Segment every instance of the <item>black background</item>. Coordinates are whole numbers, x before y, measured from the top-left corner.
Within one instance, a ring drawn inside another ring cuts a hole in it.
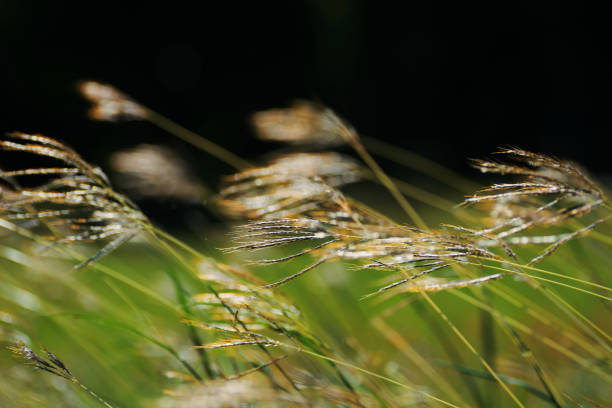
[[[87,104],[75,93],[74,82],[84,77],[108,82],[157,111],[250,159],[271,150],[271,146],[254,140],[247,121],[249,112],[288,104],[295,98],[316,99],[333,108],[364,134],[384,139],[470,175],[465,158],[483,156],[500,146],[510,144],[577,160],[596,173],[607,173],[611,170],[609,150],[604,147],[610,137],[611,49],[606,30],[608,13],[577,4],[563,6],[554,2],[493,2],[481,4],[426,2],[305,1],[257,2],[81,2],[0,0],[0,87],[3,106],[0,112],[0,130],[38,132],[67,141],[90,160],[102,163],[109,152],[144,142],[168,142],[197,161],[203,178],[215,178],[231,170],[145,123],[108,124],[89,121],[85,115]]]

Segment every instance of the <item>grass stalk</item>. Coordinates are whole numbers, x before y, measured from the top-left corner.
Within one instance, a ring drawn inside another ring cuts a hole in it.
[[[377,317],[370,321],[374,327],[392,344],[419,369],[449,397],[458,403],[463,406],[467,406],[467,404],[448,382],[438,373],[434,369],[429,361],[424,358],[398,333],[390,326],[384,322],[383,318]]]
[[[472,352],[485,368],[495,379],[515,403],[519,407],[524,408],[524,406],[516,396],[499,377],[491,367],[480,355],[467,339],[461,332],[450,320],[425,291],[421,291],[421,294],[434,310],[448,325],[470,352]]]
[[[236,169],[241,170],[251,167],[251,164],[228,150],[189,130],[166,117],[146,107],[146,113],[145,118],[152,123],[171,134],[196,147],[208,153]]]
[[[388,190],[403,210],[410,218],[414,222],[416,226],[424,230],[428,229],[425,223],[410,203],[406,199],[402,193],[398,189],[390,178],[386,174],[365,148],[357,137],[351,137],[348,141],[353,148],[381,182]]]
[[[447,168],[431,160],[407,150],[374,138],[362,136],[360,136],[366,148],[374,154],[385,158],[394,162],[408,167],[418,171],[462,192],[467,193],[477,190],[479,186],[470,180]]]

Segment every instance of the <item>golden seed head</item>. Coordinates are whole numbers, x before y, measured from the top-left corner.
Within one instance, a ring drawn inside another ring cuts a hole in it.
[[[94,104],[89,112],[89,116],[94,120],[107,121],[132,120],[141,120],[146,118],[147,114],[146,109],[110,85],[104,84],[94,81],[84,81],[80,83],[78,88],[81,94],[88,100]]]
[[[288,108],[282,109],[272,109],[258,112],[253,115],[251,120],[257,135],[261,140],[282,142],[294,144],[309,144],[317,146],[331,146],[346,143],[356,136],[353,128],[341,119],[331,110],[313,103],[304,101],[298,101]]]

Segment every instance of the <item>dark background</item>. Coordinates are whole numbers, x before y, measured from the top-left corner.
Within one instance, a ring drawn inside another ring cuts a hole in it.
[[[605,31],[608,13],[576,4],[565,7],[556,3],[518,2],[473,5],[431,2],[299,1],[265,2],[122,2],[0,1],[0,87],[1,93],[0,130],[38,132],[67,141],[91,161],[102,163],[109,152],[144,142],[168,142],[197,161],[202,177],[213,179],[231,170],[146,123],[109,124],[89,121],[85,114],[88,105],[75,92],[74,83],[83,77],[109,82],[148,106],[245,157],[254,158],[272,148],[254,139],[247,122],[249,112],[287,104],[296,98],[316,99],[331,107],[354,124],[361,133],[387,140],[470,175],[465,158],[483,156],[502,145],[512,144],[577,160],[597,174],[611,171],[609,150],[604,147],[611,135],[610,110],[612,64],[610,43]]]

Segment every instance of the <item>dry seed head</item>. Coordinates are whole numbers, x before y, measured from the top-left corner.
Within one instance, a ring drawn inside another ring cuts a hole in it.
[[[222,350],[226,353],[226,357],[235,356],[234,364],[236,372],[224,380],[230,383],[245,378],[259,378],[263,374],[268,377],[268,384],[283,384],[276,391],[283,390],[283,397],[276,395],[274,401],[310,401],[314,398],[321,398],[326,401],[340,401],[343,397],[342,389],[338,386],[335,392],[326,396],[316,390],[306,398],[305,393],[311,387],[296,383],[288,373],[286,365],[281,363],[287,356],[274,357],[271,351],[284,347],[283,341],[306,348],[316,347],[321,352],[326,352],[327,348],[310,333],[298,310],[286,299],[279,294],[261,287],[260,281],[247,274],[221,264],[206,262],[203,266],[202,280],[210,291],[194,296],[194,304],[204,309],[210,318],[205,322],[190,320],[183,322],[197,328],[209,331],[215,340],[195,348]],[[248,396],[248,401],[253,404],[258,403],[256,392]],[[254,365],[253,356],[258,363]],[[269,366],[270,370],[262,371]],[[352,391],[345,391],[353,395]]]
[[[354,129],[340,118],[331,110],[310,102],[298,101],[288,108],[282,109],[272,109],[255,113],[252,117],[252,123],[258,137],[263,140],[284,142],[294,144],[308,144],[318,146],[326,146],[342,144],[356,137]]]
[[[74,377],[62,362],[54,355],[46,350],[44,350],[48,357],[44,358],[36,353],[28,346],[23,343],[18,343],[8,347],[6,347],[25,362],[25,364],[29,365],[37,369],[50,373],[68,380],[72,380]]]
[[[332,188],[360,180],[364,170],[353,160],[338,154],[328,153],[302,153],[285,155],[271,161],[268,165],[244,171],[225,178],[226,185],[221,191],[216,201],[217,207],[227,216],[238,218],[276,218],[298,214],[316,208],[318,202],[327,200],[337,192]]]
[[[466,199],[465,204],[476,203],[490,205],[490,227],[476,232],[475,235],[492,238],[494,243],[503,240],[516,244],[527,244],[565,242],[567,234],[558,234],[556,240],[549,240],[554,235],[539,236],[519,235],[537,227],[564,226],[570,219],[582,217],[590,213],[608,201],[601,190],[580,167],[573,163],[541,154],[529,152],[518,148],[503,148],[497,153],[506,160],[500,161],[474,160],[474,167],[486,173],[512,174],[520,178],[514,183],[495,184]],[[536,257],[533,261],[540,261],[542,257]]]
[[[565,196],[574,198],[575,200],[592,202],[598,200],[608,201],[595,183],[587,176],[586,172],[573,163],[516,148],[501,149],[498,153],[508,160],[504,162],[474,160],[474,167],[486,173],[514,174],[524,178],[518,182],[494,185],[482,191],[489,194],[476,195],[467,199],[467,203],[486,201],[494,201],[499,199],[512,197],[527,198],[543,196]]]
[[[131,120],[142,120],[146,118],[147,114],[146,109],[122,93],[112,86],[94,81],[84,81],[79,84],[78,88],[81,94],[88,100],[94,104],[88,113],[90,117],[95,120],[108,121]]]
[[[300,213],[316,207],[316,201],[324,200],[332,193],[327,185],[316,180],[296,177],[292,180],[276,184],[271,184],[244,194],[228,195],[226,191],[222,191],[216,201],[216,205],[223,214],[233,218],[266,219],[277,218],[280,214],[287,216]]]
[[[280,285],[294,279],[328,261],[337,259],[358,260],[364,263],[363,268],[404,269],[415,269],[415,273],[380,290],[384,291],[458,262],[464,262],[468,257],[487,258],[497,258],[494,254],[475,245],[474,241],[464,236],[432,231],[421,231],[414,228],[400,226],[360,205],[344,200],[330,200],[319,203],[305,214],[294,218],[289,217],[266,221],[252,222],[240,228],[236,234],[236,246],[229,250],[257,250],[280,246],[289,246],[300,243],[309,245],[281,258],[260,260],[263,264],[288,261],[307,254],[314,255],[317,261],[304,269],[266,287],[272,287]],[[336,190],[334,194],[342,196]]]
[[[435,278],[431,277],[413,281],[402,288],[406,292],[412,292],[417,293],[422,291],[427,292],[434,292],[451,289],[452,288],[460,288],[470,286],[483,284],[493,280],[501,279],[504,275],[502,273],[498,273],[478,278],[466,280],[451,280],[443,278]]]
[[[193,298],[195,304],[213,317],[213,328],[232,328],[244,334],[246,330],[247,337],[254,332],[268,329],[273,331],[300,332],[303,337],[311,337],[311,335],[303,330],[302,316],[299,311],[290,301],[279,294],[261,288],[262,283],[259,279],[243,273],[233,274],[235,270],[231,268],[227,269],[220,264],[216,266],[206,263],[206,273],[200,275],[202,282],[210,288],[209,292],[197,294]]]
[[[175,151],[163,146],[142,144],[134,148],[114,153],[110,158],[110,164],[113,170],[118,173],[118,184],[120,188],[128,192],[135,198],[168,198],[177,199],[188,202],[203,201],[209,196],[209,191],[190,171],[187,165]]]
[[[317,153],[295,153],[282,155],[271,160],[267,165],[260,167],[245,170],[239,173],[224,178],[226,182],[239,183],[243,183],[251,181],[260,184],[265,183],[265,181],[255,181],[266,177],[277,176],[284,176],[288,177],[293,176],[300,175],[304,177],[319,177],[324,180],[328,184],[334,186],[338,186],[360,180],[365,174],[364,169],[354,160],[346,156],[333,152],[319,152]]]
[[[0,172],[2,180],[8,180],[7,186],[2,187],[0,201],[0,218],[15,225],[32,230],[45,230],[55,244],[78,242],[110,241],[106,246],[79,267],[96,260],[113,250],[149,225],[146,218],[130,200],[114,191],[110,185],[108,179],[100,168],[90,165],[69,147],[53,139],[47,137],[16,132],[9,135],[9,139],[0,141],[0,149],[34,154],[60,163],[57,167],[22,169]],[[28,188],[21,188],[21,179],[28,184]],[[38,181],[41,176],[45,177],[44,181]]]
[[[36,353],[28,346],[23,343],[18,343],[14,345],[6,347],[25,362],[25,364],[62,378],[78,386],[91,397],[107,408],[112,408],[112,406],[99,396],[80,382],[69,370],[62,361],[59,360],[54,354],[43,348],[46,357],[42,357]]]

